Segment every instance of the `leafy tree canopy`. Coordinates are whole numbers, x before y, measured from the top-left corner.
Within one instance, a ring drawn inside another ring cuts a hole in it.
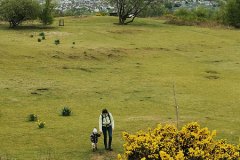
[[[10,23],[10,27],[14,28],[24,21],[28,20],[32,20],[36,19],[39,15],[40,11],[40,7],[39,3],[35,0],[4,0],[0,1],[0,16],[1,16],[3,20],[7,21]]]

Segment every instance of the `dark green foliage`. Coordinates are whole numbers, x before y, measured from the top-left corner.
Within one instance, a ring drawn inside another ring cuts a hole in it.
[[[133,22],[136,17],[137,16],[143,11],[150,5],[154,5],[158,3],[159,3],[160,0],[109,0],[112,4],[116,6],[117,11],[119,19],[119,24],[124,25]]]
[[[29,36],[32,38],[35,36],[31,35]]]
[[[74,45],[75,45],[75,42],[71,43]]]
[[[173,15],[169,16],[168,15],[169,23],[171,23],[181,25],[194,25],[199,24],[205,22],[212,22],[217,21],[217,18],[218,10],[208,8],[204,7],[198,7],[194,9],[181,8],[175,11]]]
[[[216,8],[197,7],[196,9],[192,9],[182,8],[175,11],[173,15],[168,17],[169,21],[167,22],[180,25],[194,25],[199,24],[203,22],[219,23],[223,23],[229,25],[239,28],[240,28],[240,0],[229,0],[225,6],[223,5],[216,9]]]
[[[168,12],[168,8],[166,8],[164,4],[158,4],[156,5],[150,5],[146,7],[147,8],[143,10],[139,15],[139,16],[144,17],[158,17],[163,15],[167,13]]]
[[[45,122],[41,121],[38,121],[38,124],[37,124],[39,128],[40,129],[45,127]]]
[[[30,114],[29,117],[29,121],[37,121],[38,120],[38,116],[35,114]]]
[[[41,38],[38,38],[38,42],[41,42]]]
[[[62,116],[70,116],[72,112],[70,108],[68,107],[64,107],[62,110]]]
[[[17,26],[23,22],[24,21],[29,20],[33,20],[37,18],[40,12],[40,7],[39,3],[35,0],[3,0],[1,1],[0,10],[0,17],[2,17],[2,19],[9,22],[11,28],[13,28]]]
[[[56,39],[58,40],[55,40],[54,42],[56,45],[60,44],[60,40]]]
[[[48,25],[52,24],[54,19],[53,20],[53,15],[54,3],[53,5],[52,0],[45,0],[45,3],[42,7],[41,13],[40,15],[40,19],[43,24],[44,25]]]
[[[46,33],[43,32],[39,33],[39,36],[41,36],[41,40],[45,40],[45,34]]]
[[[240,28],[240,0],[229,0],[226,6],[226,18],[225,16],[226,23],[235,27]]]
[[[39,36],[45,36],[45,34],[46,33],[43,32],[39,33]]]

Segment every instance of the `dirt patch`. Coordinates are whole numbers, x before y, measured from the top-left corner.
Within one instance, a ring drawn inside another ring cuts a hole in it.
[[[31,56],[27,56],[25,55],[22,57],[29,59],[33,59],[35,57]]]
[[[38,88],[37,91],[48,91],[50,89],[48,88]]]
[[[133,34],[142,32],[145,30],[110,30],[106,32],[117,34]]]
[[[35,92],[31,92],[32,95],[42,95],[39,93]]]
[[[42,95],[43,92],[45,92],[49,91],[49,88],[37,88],[36,90],[31,92],[32,95]]]
[[[63,66],[62,69],[69,70],[67,69],[72,70],[79,70],[90,73],[93,72],[92,70],[88,68],[78,67],[73,67]]]
[[[210,61],[207,60],[205,61],[201,61],[204,63],[217,64],[219,64],[225,62],[224,60],[208,60]]]
[[[213,61],[209,61],[213,63],[219,63],[224,61],[222,60],[215,60]]]
[[[209,120],[213,120],[213,118],[206,116],[205,119]]]
[[[177,48],[174,50],[179,51],[184,51],[181,49]]]
[[[161,47],[160,48],[146,47],[141,48],[144,50],[151,51],[160,51],[158,50],[165,51],[170,51],[170,49]]]
[[[86,72],[93,72],[89,69],[85,68],[80,68],[78,69]]]
[[[82,53],[84,54],[84,59],[91,60],[101,60],[99,58],[93,55],[89,54],[87,54],[87,52]]]
[[[205,76],[205,78],[215,80],[215,79],[219,79],[220,77],[217,75],[220,74],[216,71],[212,70],[207,70],[204,72],[210,75]]]
[[[92,156],[91,159],[92,160],[104,160],[104,155],[96,154]]]
[[[113,56],[115,55],[111,54],[106,55],[109,57],[107,58],[115,57]]]
[[[62,55],[63,57],[64,53],[65,52],[57,51],[54,53],[50,53],[50,56],[53,58],[60,59]]]
[[[63,66],[62,69],[72,69],[66,66]]]
[[[215,80],[221,78],[219,76],[213,75],[208,75],[210,76],[206,76],[204,77],[211,80]]]
[[[149,99],[153,98],[149,96],[148,97],[144,97],[145,99]]]
[[[220,74],[216,71],[212,70],[208,70],[204,72],[207,72],[205,73],[212,74]]]
[[[116,160],[117,158],[117,153],[113,151],[105,151],[102,150],[100,151],[93,152],[91,157],[90,160]]]
[[[52,58],[60,59],[61,57],[58,55],[53,55]]]
[[[71,55],[67,57],[70,59],[79,59],[81,57],[77,56]]]
[[[122,51],[119,49],[115,48],[111,50],[112,52],[116,53],[120,53]]]
[[[100,59],[92,55],[90,55],[90,59],[96,60],[100,60]]]

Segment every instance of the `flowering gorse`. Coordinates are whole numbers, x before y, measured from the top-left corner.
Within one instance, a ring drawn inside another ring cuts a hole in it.
[[[240,158],[239,154],[240,154],[239,144],[238,146],[227,144],[225,140],[215,140],[212,138],[216,136],[216,131],[211,132],[206,128],[200,128],[200,124],[193,122],[186,125],[179,130],[173,125],[164,125],[159,124],[155,129],[149,129],[148,132],[139,131],[134,135],[124,132],[123,137],[125,141],[124,148],[124,155],[118,155],[118,160],[186,160],[190,159],[195,160],[237,160]]]

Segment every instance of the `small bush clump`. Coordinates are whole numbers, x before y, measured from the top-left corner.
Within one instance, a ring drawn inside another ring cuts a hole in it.
[[[38,120],[38,116],[35,114],[30,114],[29,117],[29,121],[37,121]]]
[[[42,40],[45,40],[45,36],[42,36]]]
[[[118,155],[118,160],[203,160],[207,159],[212,160],[239,160],[240,156],[240,146],[236,146],[228,143],[224,140],[213,140],[216,135],[216,131],[209,131],[208,128],[200,128],[199,124],[195,122],[185,125],[180,131],[173,125],[164,125],[166,126],[158,125],[156,129],[151,129],[147,132],[140,131],[134,135],[124,132],[123,137],[125,141],[124,148],[124,155]]]
[[[43,36],[42,37],[46,35],[44,34],[46,33],[43,32],[39,33],[39,36]]]
[[[35,35],[30,35],[31,38],[35,37],[33,36]]]
[[[60,43],[60,39],[59,41],[58,39],[54,41],[55,45],[61,44]]]
[[[42,39],[38,38],[38,42],[41,42],[41,40]]]
[[[40,129],[45,127],[45,125],[46,123],[42,121],[40,121],[38,120],[37,124]]]
[[[62,116],[70,116],[72,112],[70,108],[68,107],[64,107],[62,110]]]
[[[177,10],[171,15],[166,16],[167,20],[168,19],[167,23],[179,25],[191,25],[208,24],[213,24],[218,22],[218,10],[211,9],[204,7],[198,7],[193,9],[181,8]]]

